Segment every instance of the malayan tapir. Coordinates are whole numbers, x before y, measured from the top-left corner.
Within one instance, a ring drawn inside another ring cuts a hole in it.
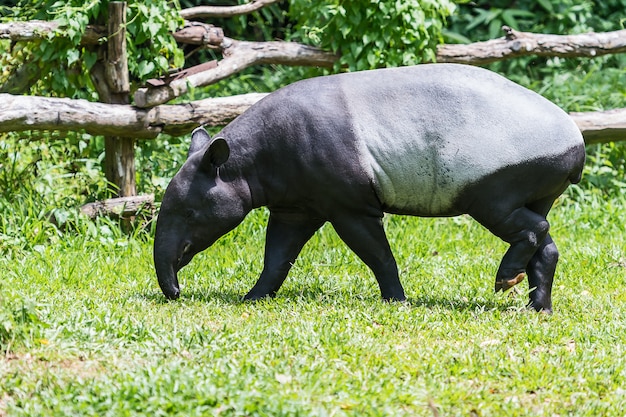
[[[180,293],[177,272],[195,256],[242,222],[249,211],[265,205],[269,208],[264,265],[260,278],[244,299],[253,300],[276,294],[303,246],[325,222],[330,222],[342,240],[372,269],[384,300],[406,300],[395,260],[383,228],[383,213],[419,216],[454,216],[466,213],[510,245],[496,273],[495,290],[506,290],[528,276],[531,306],[538,311],[552,311],[551,292],[558,254],[546,217],[556,199],[570,184],[580,181],[586,153],[581,132],[565,112],[539,95],[483,68],[452,64],[425,64],[415,66],[331,75],[296,82],[265,97],[230,123],[213,140],[202,127],[193,131],[187,160],[166,189],[158,218],[154,246],[154,260],[159,284],[166,298],[176,299]]]

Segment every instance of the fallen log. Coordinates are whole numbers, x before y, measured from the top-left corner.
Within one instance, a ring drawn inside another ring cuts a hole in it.
[[[497,39],[467,44],[444,44],[437,47],[436,62],[465,63],[475,65],[481,65],[501,60],[528,55],[571,57],[591,57],[626,52],[626,29],[610,32],[590,33],[571,35],[542,34],[518,31],[506,26],[502,26],[505,36]],[[46,38],[50,32],[56,31],[59,27],[58,21],[35,21],[0,23],[0,39],[10,39],[14,41],[27,41]],[[172,34],[179,43],[220,47],[223,39],[223,29],[214,26],[195,22],[186,22],[184,27]],[[81,45],[97,45],[103,41],[107,33],[105,26],[88,25],[81,41]],[[275,1],[269,0],[258,0],[243,5],[231,7],[262,7],[261,3],[268,4]],[[186,10],[181,11],[181,16],[193,17],[195,12],[187,12]],[[217,6],[199,6],[203,9],[224,8]]]
[[[497,39],[467,44],[448,44],[440,45],[437,50],[437,62],[456,63],[462,63],[474,65],[482,65],[497,61],[516,57],[534,55],[572,58],[573,57],[591,57],[626,52],[626,30],[598,33],[589,33],[574,35],[564,35],[542,34],[516,31],[507,26],[502,26],[505,36]]]
[[[183,28],[172,34],[177,42],[196,45],[222,50],[225,57],[216,68],[173,82],[167,86],[139,88],[135,94],[135,102],[140,107],[150,107],[161,104],[186,93],[190,87],[199,87],[209,85],[257,64],[277,64],[332,67],[339,58],[337,54],[302,44],[287,42],[256,42],[238,41],[225,37],[222,29],[211,25],[195,22],[186,22]],[[436,58],[437,62],[446,62],[482,65],[501,60],[528,55],[568,57],[594,57],[609,54],[626,52],[626,29],[611,32],[564,35],[540,34],[517,31],[503,25],[504,37],[487,41],[468,44],[446,44],[438,46]],[[0,23],[0,37],[20,41],[42,38],[52,31],[58,29],[58,23],[53,21],[22,22]],[[88,26],[81,42],[85,45],[99,44],[106,34],[106,28],[95,26]],[[258,0],[235,7],[262,7],[274,0]],[[2,90],[14,92],[15,88],[8,86]]]
[[[167,83],[167,85],[141,88],[136,91],[134,97],[136,105],[140,107],[151,107],[165,103],[188,92],[189,88],[206,86],[226,78],[254,65],[265,64],[279,64],[297,66],[315,66],[331,68],[340,56],[336,54],[306,45],[293,42],[276,41],[268,42],[256,42],[240,41],[225,37],[221,28],[206,24],[194,22],[187,22],[183,28],[172,34],[177,42],[207,47],[221,50],[224,57],[215,68]],[[0,24],[0,38],[8,38],[18,40],[28,40],[38,37],[42,37],[58,28],[58,22],[31,21],[6,24]],[[105,36],[106,28],[88,25],[86,35],[83,39],[83,44],[97,44],[101,36]],[[5,87],[2,91],[9,92],[9,88]],[[16,92],[15,88],[11,88],[10,92]]]
[[[68,131],[82,130],[93,135],[113,136],[143,138],[154,138],[162,131],[162,127],[149,125],[146,121],[148,111],[137,111],[129,105],[119,105],[90,102],[86,100],[76,100],[65,98],[53,98],[34,96],[22,96],[6,94],[0,94],[0,132],[36,130],[45,130]]]
[[[163,132],[175,136],[179,136],[187,134],[197,127],[202,125],[207,126],[222,126],[231,121],[269,93],[250,93],[246,94],[219,98],[210,98],[179,105],[161,105],[150,109],[148,118],[153,125],[160,124],[163,126]]]
[[[592,112],[574,112],[569,114],[574,120],[583,134],[586,144],[601,143],[605,143],[615,141],[622,141],[626,140],[626,108]]]
[[[155,211],[153,194],[147,195],[131,196],[109,199],[92,203],[85,204],[80,208],[80,212],[92,219],[102,216],[107,216],[117,219],[130,220],[140,215],[150,218],[154,215]]]
[[[74,100],[66,98],[53,98],[34,96],[22,96],[6,94],[0,94],[0,132],[23,131],[35,130],[39,131],[52,130],[64,132],[81,130],[93,135],[128,137],[143,139],[154,139],[162,132],[178,137],[201,125],[218,126],[226,124],[266,95],[261,92],[241,95],[219,98],[211,98],[178,105],[163,105],[148,109],[140,109],[130,105],[110,104],[90,102],[86,100]]]
[[[110,135],[148,139],[156,138],[160,132],[181,137],[200,125],[219,126],[226,124],[269,93],[251,93],[242,95],[219,98],[210,98],[185,104],[169,105],[160,105],[147,110],[128,105],[115,105],[63,98],[51,98],[31,96],[16,96],[8,94],[0,94],[0,132],[38,130],[55,130],[64,132],[82,130],[93,135]],[[570,114],[579,127],[587,144],[602,143],[626,140],[626,108],[605,111],[574,113]]]

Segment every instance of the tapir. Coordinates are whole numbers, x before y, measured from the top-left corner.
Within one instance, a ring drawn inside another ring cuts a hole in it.
[[[250,301],[276,295],[303,246],[325,222],[330,222],[338,235],[373,272],[384,300],[405,300],[405,294],[382,222],[384,213],[418,216],[453,216],[467,214],[509,245],[496,273],[495,291],[506,290],[528,277],[530,306],[538,311],[552,312],[551,290],[559,254],[551,235],[546,217],[556,198],[571,184],[580,181],[586,153],[581,132],[566,113],[545,98],[486,69],[456,64],[424,64],[414,66],[330,75],[299,81],[273,92],[249,108],[212,138],[201,126],[192,133],[188,157],[165,191],[157,222],[154,246],[154,261],[160,288],[168,299],[179,298],[178,271],[209,246],[240,223],[251,210],[264,206],[270,210],[265,239],[264,266],[257,282],[244,298]]]

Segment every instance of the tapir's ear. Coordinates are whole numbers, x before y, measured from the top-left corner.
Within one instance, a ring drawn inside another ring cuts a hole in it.
[[[187,157],[189,158],[191,155],[201,149],[209,143],[211,139],[207,131],[203,127],[199,127],[194,129],[191,136],[191,142]]]
[[[210,144],[204,155],[203,160],[203,164],[205,167],[209,167],[215,168],[220,166],[224,164],[228,159],[230,154],[230,150],[229,146],[227,142],[224,138],[220,137],[216,137]]]

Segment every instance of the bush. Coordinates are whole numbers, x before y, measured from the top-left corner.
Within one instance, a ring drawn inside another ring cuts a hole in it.
[[[452,1],[413,0],[409,1],[369,0],[352,1],[346,6],[340,0],[317,2],[298,0],[290,2],[289,14],[296,22],[296,29],[292,38],[341,53],[337,68],[347,67],[350,71],[415,64],[435,60],[436,47],[442,40],[442,31],[447,17],[453,13],[455,7]]]

